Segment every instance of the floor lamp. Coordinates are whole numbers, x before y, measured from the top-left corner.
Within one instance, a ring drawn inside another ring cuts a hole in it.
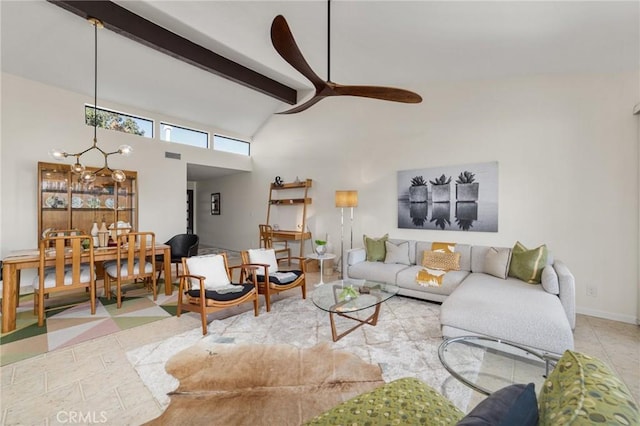
[[[354,190],[338,190],[335,194],[335,206],[341,208],[341,278],[344,279],[344,208],[347,207],[351,209],[350,215],[351,223],[351,240],[350,248],[353,248],[353,208],[358,206],[358,192]]]

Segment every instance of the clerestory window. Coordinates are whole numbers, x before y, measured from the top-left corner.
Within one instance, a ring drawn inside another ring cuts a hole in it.
[[[153,132],[154,124],[153,120],[113,110],[97,107],[96,108],[92,105],[85,104],[85,123],[90,126],[94,127],[94,118],[97,114],[97,127],[142,136],[148,138],[153,138]]]
[[[214,144],[213,149],[215,150],[238,154],[248,156],[250,155],[250,143],[242,140],[231,138],[219,135],[214,135]]]

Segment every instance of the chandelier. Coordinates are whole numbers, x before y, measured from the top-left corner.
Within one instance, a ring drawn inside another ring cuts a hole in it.
[[[94,106],[93,104],[94,113],[93,120],[94,134],[92,146],[78,153],[68,153],[59,149],[53,149],[49,151],[49,155],[54,159],[60,161],[68,157],[75,157],[76,161],[71,167],[71,171],[75,174],[79,175],[79,181],[89,183],[95,181],[97,175],[102,172],[102,176],[107,171],[111,172],[111,178],[117,182],[125,182],[126,176],[122,170],[116,169],[111,169],[108,164],[108,157],[115,154],[120,154],[125,156],[129,156],[133,150],[129,145],[121,145],[116,151],[108,152],[98,147],[97,136],[98,119],[97,112],[97,32],[98,28],[103,28],[102,22],[95,18],[88,18],[88,20],[94,27]],[[84,165],[80,162],[80,158],[85,154],[92,150],[96,150],[102,154],[104,158],[104,163],[103,167],[93,172],[86,169]]]

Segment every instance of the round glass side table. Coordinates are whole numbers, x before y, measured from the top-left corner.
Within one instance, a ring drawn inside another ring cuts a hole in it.
[[[323,276],[323,264],[324,260],[327,260],[336,258],[336,255],[331,253],[326,253],[322,255],[318,255],[317,253],[312,253],[306,256],[309,258],[314,259],[319,261],[320,273],[320,281],[315,286],[317,287],[323,285],[324,285]]]

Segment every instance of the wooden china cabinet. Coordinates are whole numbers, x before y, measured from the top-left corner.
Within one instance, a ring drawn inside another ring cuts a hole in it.
[[[95,221],[99,227],[104,220],[107,227],[120,221],[131,225],[131,230],[138,230],[137,171],[124,171],[127,177],[124,182],[119,183],[112,180],[109,172],[97,176],[95,181],[91,183],[83,183],[78,181],[78,176],[72,173],[69,164],[38,162],[38,234],[41,239],[45,230],[78,229],[89,235]],[[87,167],[87,170],[97,171],[98,168]]]

